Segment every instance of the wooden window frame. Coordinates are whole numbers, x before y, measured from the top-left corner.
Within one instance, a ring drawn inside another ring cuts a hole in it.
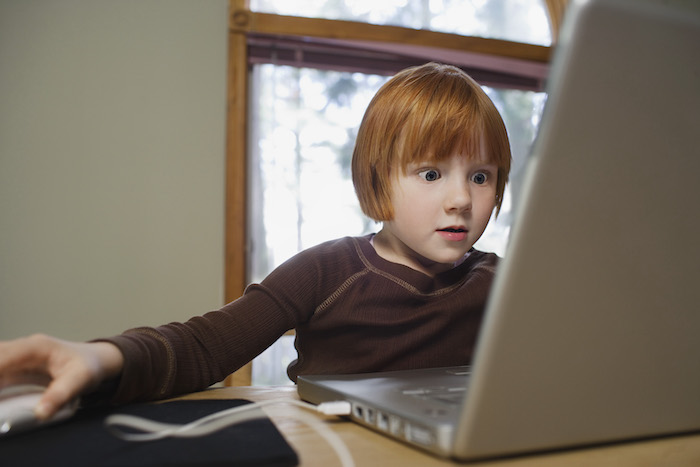
[[[552,51],[550,47],[500,40],[391,26],[376,25],[358,22],[286,16],[249,11],[249,0],[229,0],[228,66],[226,139],[225,244],[224,298],[227,303],[241,296],[247,284],[247,207],[248,89],[248,79],[251,63],[265,60],[265,53],[275,47],[276,61],[288,64],[300,64],[317,54],[315,66],[342,70],[376,72],[377,63],[388,64],[381,72],[391,74],[407,66],[431,60],[440,60],[461,65],[480,82],[503,82],[511,87],[543,87]],[[553,37],[556,38],[567,0],[545,0]],[[226,379],[227,385],[251,385],[252,367],[250,363]],[[513,65],[523,71],[518,81],[507,82]],[[349,58],[335,63],[341,49]],[[366,66],[374,59],[374,65]]]

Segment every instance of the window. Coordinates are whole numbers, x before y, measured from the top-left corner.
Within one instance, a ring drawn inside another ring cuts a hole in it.
[[[469,25],[472,36],[498,30],[494,25],[523,22],[518,28],[508,26],[501,29],[531,31],[518,39],[524,43],[497,45],[516,50],[515,57],[496,53],[492,56],[464,51],[462,45],[441,48],[441,43],[465,38],[453,35],[422,36],[415,47],[375,39],[387,26],[364,26],[360,23],[333,23],[332,29],[359,28],[359,33],[374,36],[373,42],[359,44],[354,38],[339,40],[318,34],[311,38],[283,32],[296,30],[293,26],[279,26],[278,22],[296,22],[304,19],[252,14],[244,27],[248,67],[247,92],[249,119],[247,130],[247,225],[245,234],[248,253],[246,282],[261,281],[273,268],[299,251],[329,239],[378,231],[381,227],[361,214],[350,179],[350,160],[356,132],[367,104],[378,88],[399,69],[428,61],[438,52],[437,60],[461,66],[483,85],[505,119],[514,156],[510,183],[499,218],[492,223],[476,247],[503,255],[511,223],[511,191],[517,190],[519,173],[535,133],[546,96],[542,91],[547,69],[548,48],[522,44],[551,42],[543,6],[530,0],[473,1],[351,2],[353,7],[339,7],[339,2],[302,2],[307,14],[416,27],[447,28],[449,17],[470,18],[452,27]],[[257,358],[253,367],[253,384],[287,384],[286,365],[296,357],[292,336],[285,337]],[[283,14],[301,14],[292,9],[297,2],[275,2],[251,0],[252,9]],[[323,31],[328,22],[302,23],[302,30]],[[379,7],[371,12],[367,6],[373,4]],[[485,40],[476,47],[492,44]],[[392,28],[386,37],[396,34]],[[504,15],[513,15],[507,22]]]
[[[258,282],[285,260],[302,250],[327,240],[349,235],[355,236],[375,231],[378,226],[361,213],[350,177],[350,164],[356,131],[365,109],[375,92],[388,78],[384,76],[264,64],[253,66],[250,94],[256,104],[252,110],[252,136],[249,151],[250,186],[248,191],[251,200],[249,222],[249,281]]]
[[[254,11],[286,15],[357,21],[380,25],[391,25],[459,34],[467,36],[475,36],[545,45],[551,45],[551,37],[545,3],[541,1],[524,0],[357,0],[342,2],[323,0],[310,1],[306,0],[250,0],[250,8]]]

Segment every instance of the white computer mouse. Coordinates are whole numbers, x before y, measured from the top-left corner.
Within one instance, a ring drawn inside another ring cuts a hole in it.
[[[63,407],[51,418],[47,420],[40,420],[34,415],[34,410],[46,386],[35,384],[14,384],[0,389],[0,436],[5,436],[34,429],[66,419],[74,414],[78,406],[78,401],[74,400]]]

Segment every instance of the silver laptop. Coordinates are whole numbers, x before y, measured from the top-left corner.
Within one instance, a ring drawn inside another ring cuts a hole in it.
[[[622,0],[571,0],[553,62],[545,111],[528,167],[507,253],[498,271],[471,370],[467,367],[360,375],[299,377],[299,397],[315,403],[345,399],[353,404],[352,420],[445,457],[480,459],[700,430],[700,152],[700,12],[693,2]]]

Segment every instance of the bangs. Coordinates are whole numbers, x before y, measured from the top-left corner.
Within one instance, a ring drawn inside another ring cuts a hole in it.
[[[477,159],[481,158],[482,140],[484,136],[484,125],[482,121],[471,116],[467,118],[460,118],[448,119],[444,121],[420,122],[416,125],[407,124],[397,142],[400,147],[397,147],[398,166],[405,172],[408,166],[414,163],[439,162],[448,158],[457,153],[461,154],[470,159]],[[490,151],[485,155],[491,160]]]
[[[474,92],[473,86],[462,78],[452,79],[448,76],[430,86],[423,86],[417,94],[413,96],[409,111],[405,114],[392,151],[396,158],[397,165],[404,173],[409,164],[421,162],[438,162],[458,153],[472,159],[481,159],[483,147],[488,162],[502,167],[510,164],[510,147],[503,147],[503,140],[508,141],[501,118],[491,118],[498,113],[490,99],[482,92]]]

